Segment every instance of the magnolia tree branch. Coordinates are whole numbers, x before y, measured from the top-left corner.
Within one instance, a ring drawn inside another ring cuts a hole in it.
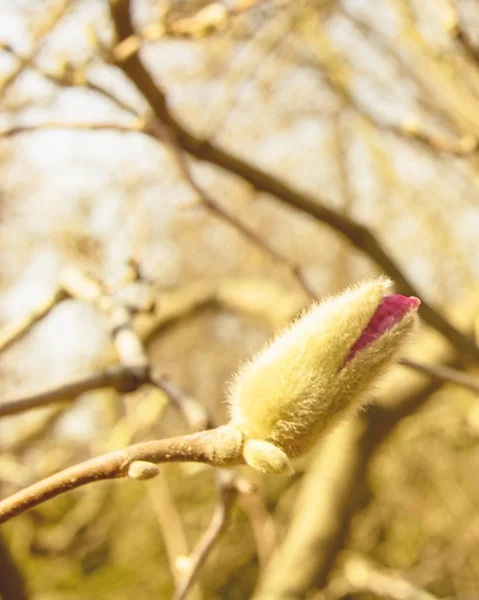
[[[55,306],[68,297],[68,295],[63,289],[59,289],[49,298],[42,304],[35,308],[27,315],[4,325],[0,329],[0,352],[6,349],[28,332],[30,328],[47,315]]]
[[[369,106],[357,99],[353,90],[346,78],[337,78],[336,73],[340,64],[342,68],[347,68],[347,59],[337,50],[333,53],[324,50],[333,45],[331,38],[326,35],[323,24],[318,28],[314,26],[310,20],[302,31],[309,43],[311,49],[315,55],[314,65],[320,69],[331,89],[338,97],[343,104],[351,108],[369,124],[378,130],[390,132],[404,139],[421,144],[428,150],[459,156],[469,156],[477,151],[477,137],[468,132],[458,138],[447,137],[436,132],[427,130],[417,118],[408,118],[398,123],[380,119],[371,111]],[[390,40],[377,29],[372,28],[370,24],[356,15],[346,7],[340,6],[337,12],[347,17],[368,41],[377,44],[381,52],[393,57],[395,62],[402,74],[412,77],[414,82],[420,87],[421,85],[408,66],[399,56],[390,49]],[[311,61],[310,55],[304,59]]]
[[[103,388],[110,387],[120,393],[128,393],[134,391],[148,381],[148,377],[140,375],[130,368],[120,365],[116,365],[74,381],[71,381],[59,386],[27,397],[0,403],[0,418],[38,408],[62,402],[71,402],[84,393]]]
[[[338,582],[333,581],[331,586],[334,597],[343,597],[347,594],[362,592],[368,592],[385,599],[396,600],[436,600],[437,597],[414,585],[393,571],[378,566],[362,556],[353,554],[348,556],[345,560],[341,570],[341,578]]]
[[[466,388],[474,392],[479,393],[479,379],[464,372],[446,365],[433,365],[427,364],[406,358],[400,358],[399,363],[405,366],[428,375],[435,379],[445,382],[451,382]]]
[[[209,414],[207,410],[199,401],[184,390],[174,381],[168,376],[164,374],[159,374],[154,371],[150,374],[150,379],[153,384],[164,392],[183,417],[189,428],[193,431],[198,431],[211,428],[214,426],[212,415]]]
[[[46,478],[16,493],[0,502],[0,524],[49,499],[71,490],[96,481],[126,477],[137,478],[147,478],[136,466],[139,461],[155,464],[165,462],[199,462],[218,467],[230,467],[242,463],[242,437],[238,429],[228,426],[223,426],[215,429],[184,436],[140,443],[85,461]],[[157,474],[152,471],[149,476]]]
[[[144,123],[137,121],[128,124],[124,124],[112,122],[65,122],[48,121],[36,124],[21,124],[5,128],[0,130],[0,138],[12,138],[25,133],[47,130],[68,130],[91,131],[115,131],[121,133],[130,133],[141,132],[144,128]]]
[[[158,476],[149,481],[147,485],[148,494],[159,526],[164,543],[167,560],[176,588],[184,578],[183,559],[189,555],[189,548],[181,517],[171,492],[167,476],[164,469],[158,473]],[[199,585],[193,587],[190,592],[189,600],[202,600],[202,594]]]
[[[50,7],[47,12],[47,18],[37,27],[33,33],[33,46],[28,56],[20,57],[7,45],[2,45],[0,49],[8,52],[17,58],[17,64],[10,72],[0,80],[0,94],[4,95],[7,91],[9,87],[13,85],[25,68],[30,66],[31,63],[42,48],[47,38],[47,36],[55,27],[72,6],[72,0],[63,0],[56,6]]]
[[[167,376],[149,367],[144,347],[154,332],[181,319],[190,312],[202,308],[211,301],[210,293],[205,297],[204,293],[185,301],[176,301],[174,310],[153,320],[153,327],[138,331],[133,326],[129,313],[114,304],[113,299],[105,295],[101,285],[78,270],[69,270],[63,276],[61,290],[44,304],[25,317],[16,322],[6,324],[0,332],[0,348],[3,339],[3,349],[27,332],[30,327],[47,314],[49,310],[64,298],[72,297],[85,302],[92,303],[110,316],[112,338],[121,362],[110,366],[103,370],[26,397],[13,400],[0,402],[0,418],[38,408],[76,400],[81,394],[104,388],[111,388],[121,394],[132,393],[144,385],[151,385],[162,390],[181,414],[192,432],[214,427],[213,420],[202,405]]]
[[[388,294],[389,283],[383,279],[366,282],[325,303],[306,314],[285,334],[279,336],[256,357],[256,367],[252,364],[238,375],[230,395],[231,423],[217,429],[188,436],[136,445],[72,467],[19,492],[0,504],[0,514],[5,519],[56,495],[92,481],[127,476],[138,478],[151,477],[157,473],[155,462],[187,460],[206,463],[219,467],[245,463],[263,473],[292,473],[291,459],[309,450],[312,445],[344,411],[350,412],[355,402],[360,402],[356,387],[364,393],[392,358],[394,352],[414,326],[419,300]],[[371,314],[382,320],[383,311],[379,310],[385,301],[397,320],[394,336],[387,329],[376,343],[379,352],[362,354],[352,362],[344,359],[345,344],[351,354],[360,333],[364,340]],[[124,365],[147,373],[146,356],[139,339],[125,321],[122,309],[119,324],[113,319],[115,343]],[[283,360],[293,369],[288,379],[288,389],[274,389],[275,382],[284,370]],[[329,384],[327,391],[322,381],[318,388],[317,363],[325,362]],[[314,398],[320,412],[304,412],[304,398]],[[97,298],[97,286],[82,280],[82,289],[93,298]],[[297,350],[303,344],[309,352],[298,358]],[[272,383],[265,391],[268,396],[261,396],[265,379]],[[350,325],[347,336],[338,335],[346,323]],[[322,333],[320,343],[313,343],[317,338],[318,330]],[[302,373],[295,366],[301,360]],[[283,350],[277,355],[278,344]],[[341,310],[334,309],[337,302]]]
[[[229,525],[232,510],[237,497],[239,493],[247,493],[251,492],[251,486],[244,480],[238,478],[234,473],[222,471],[217,471],[217,477],[219,496],[211,521],[208,528],[191,554],[188,558],[188,563],[187,572],[184,578],[178,585],[172,600],[185,600],[201,569],[207,558]]]
[[[201,203],[213,214],[236,229],[240,234],[254,245],[262,250],[274,260],[288,268],[292,276],[307,295],[312,298],[315,298],[315,293],[306,280],[300,266],[279,253],[259,235],[240,222],[236,217],[227,211],[209,194],[200,186],[194,177],[184,151],[178,145],[175,138],[169,134],[169,130],[164,127],[160,129],[157,123],[153,122],[145,131],[147,134],[149,130],[157,137],[167,139],[172,154],[183,176],[196,193]]]

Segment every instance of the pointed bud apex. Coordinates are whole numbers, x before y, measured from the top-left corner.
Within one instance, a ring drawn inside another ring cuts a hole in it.
[[[243,432],[246,441],[243,454],[247,463],[265,472],[275,472],[282,459],[286,469],[287,462],[277,452],[284,452],[287,458],[294,458],[309,450],[319,437],[331,427],[363,405],[372,386],[393,360],[409,332],[413,330],[420,301],[416,298],[387,294],[392,282],[383,278],[367,281],[319,304],[314,304],[304,315],[288,328],[241,370],[232,386],[230,398],[231,402],[232,423]]]

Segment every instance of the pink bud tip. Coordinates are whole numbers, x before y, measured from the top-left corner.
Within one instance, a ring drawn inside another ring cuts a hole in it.
[[[370,321],[360,336],[353,345],[345,361],[345,364],[353,359],[356,354],[378,339],[388,330],[401,320],[409,311],[417,311],[421,303],[418,298],[413,296],[407,297],[397,294],[392,294],[384,297],[375,312]]]

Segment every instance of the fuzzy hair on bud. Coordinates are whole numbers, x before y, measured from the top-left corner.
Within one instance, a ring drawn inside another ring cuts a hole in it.
[[[373,385],[395,358],[402,344],[416,324],[419,300],[389,293],[392,282],[384,277],[362,283],[312,306],[297,320],[279,335],[237,373],[230,391],[231,422],[244,434],[245,443],[243,457],[250,466],[264,472],[287,472],[290,467],[285,458],[291,459],[306,453],[322,435],[343,418],[353,413],[364,404]]]

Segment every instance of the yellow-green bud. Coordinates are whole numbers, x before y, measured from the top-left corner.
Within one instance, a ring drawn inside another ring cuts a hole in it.
[[[417,320],[418,299],[388,294],[391,282],[384,278],[364,282],[318,304],[314,304],[303,315],[241,369],[232,386],[230,396],[232,424],[241,430],[245,438],[243,457],[249,465],[264,472],[288,472],[289,466],[285,459],[294,458],[308,451],[319,438],[336,423],[363,405],[374,383],[392,361]]]

